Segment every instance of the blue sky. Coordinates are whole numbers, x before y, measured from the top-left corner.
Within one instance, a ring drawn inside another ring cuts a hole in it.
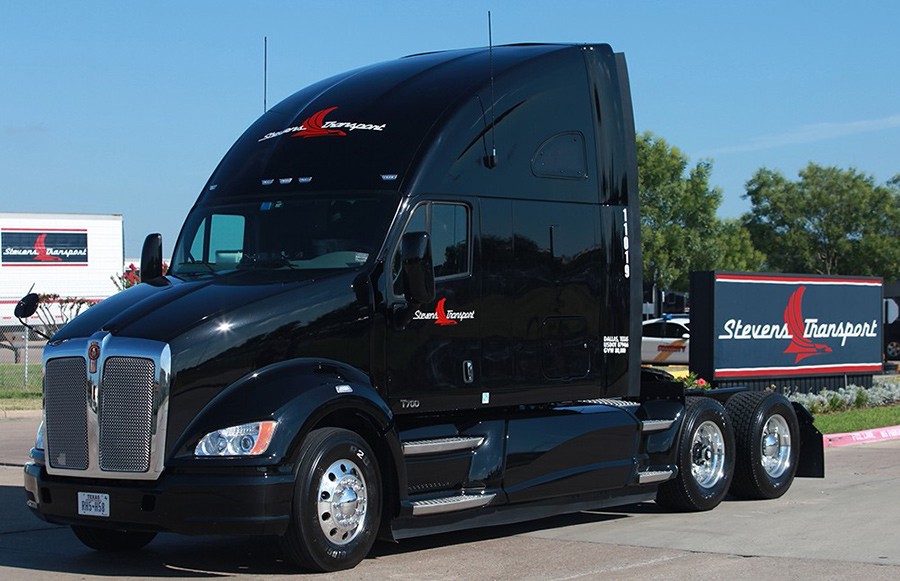
[[[882,183],[900,172],[900,2],[886,1],[683,1],[414,1],[381,2],[233,1],[82,2],[1,0],[0,5],[0,211],[120,213],[125,217],[125,256],[137,256],[145,233],[162,231],[167,255],[171,250],[183,219],[220,157],[263,109],[263,37],[269,37],[268,93],[270,106],[310,83],[340,71],[417,52],[486,45],[486,11],[492,10],[494,42],[606,42],[627,55],[638,130],[650,130],[685,152],[693,161],[713,160],[713,183],[724,191],[721,216],[737,216],[748,209],[743,184],[763,165],[792,177],[809,162],[860,169]]]

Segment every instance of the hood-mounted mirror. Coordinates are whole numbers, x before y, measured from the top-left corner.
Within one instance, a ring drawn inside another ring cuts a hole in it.
[[[29,293],[17,302],[14,310],[14,314],[21,324],[30,330],[49,341],[51,337],[30,325],[24,320],[34,315],[37,310],[38,305],[40,301],[39,295],[30,291]]]
[[[14,315],[19,319],[26,319],[32,316],[36,312],[39,301],[39,295],[35,293],[29,293],[15,304]]]

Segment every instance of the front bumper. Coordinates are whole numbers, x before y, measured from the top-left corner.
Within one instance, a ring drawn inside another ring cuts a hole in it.
[[[47,473],[43,465],[32,462],[25,465],[26,503],[39,518],[55,524],[90,526],[126,530],[161,531],[195,535],[212,534],[257,535],[279,535],[284,533],[290,519],[294,482],[293,473],[274,471],[243,471],[239,473],[207,472],[164,473],[157,481],[117,480],[52,476]],[[83,516],[78,515],[78,492],[109,493],[110,517]]]

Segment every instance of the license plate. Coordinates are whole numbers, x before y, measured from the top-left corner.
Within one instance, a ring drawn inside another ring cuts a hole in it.
[[[110,498],[109,494],[101,493],[78,492],[78,514],[88,516],[109,517]]]

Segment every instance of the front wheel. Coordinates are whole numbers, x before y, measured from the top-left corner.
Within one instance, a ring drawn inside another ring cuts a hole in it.
[[[731,424],[722,405],[713,399],[701,397],[688,397],[686,401],[683,424],[677,444],[677,475],[674,479],[661,484],[656,497],[657,503],[668,508],[686,511],[705,511],[715,507],[723,500],[729,489],[735,465],[735,441]]]
[[[885,346],[885,354],[888,360],[896,360],[900,359],[900,341],[895,340],[887,342]]]
[[[299,469],[296,479],[291,521],[287,531],[280,541],[285,556],[296,565],[316,571],[334,571],[352,568],[365,558],[374,543],[380,522],[381,508],[381,480],[376,458],[369,445],[356,432],[335,428],[322,428],[308,433],[301,447]]]
[[[740,497],[756,499],[773,499],[782,496],[791,485],[798,467],[799,447],[799,424],[791,403],[781,394],[757,392],[743,392],[735,395],[726,403],[726,410],[734,422],[737,451],[737,461],[734,480],[731,486],[731,493]]]
[[[104,552],[114,552],[135,551],[141,549],[155,538],[156,532],[125,531],[73,525],[72,530],[78,539],[85,545],[93,549]]]

